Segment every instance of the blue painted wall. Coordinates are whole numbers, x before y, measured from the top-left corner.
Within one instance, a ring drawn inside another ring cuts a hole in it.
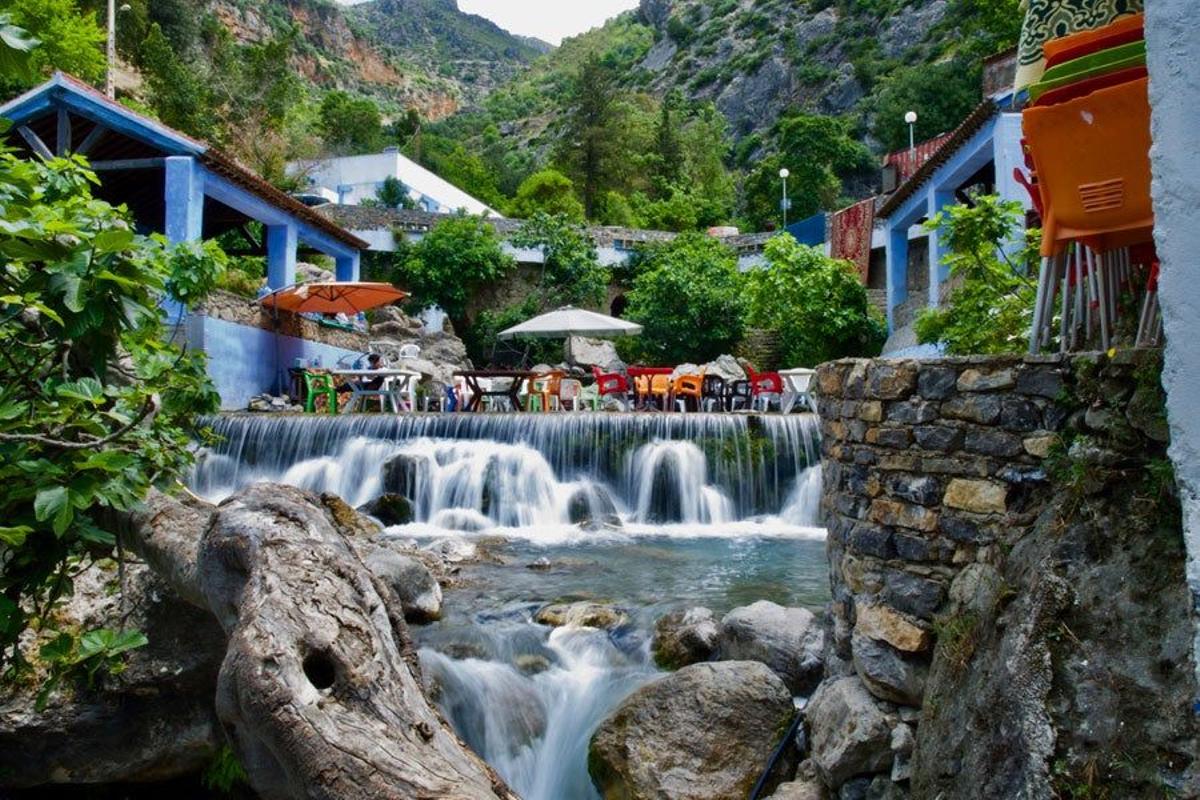
[[[222,408],[226,410],[244,410],[252,396],[266,392],[277,393],[279,381],[287,381],[287,370],[297,357],[308,361],[318,356],[325,367],[334,366],[342,357],[362,355],[358,352],[288,336],[278,335],[266,330],[197,315],[189,320],[189,336],[194,346],[202,346],[208,356],[208,371],[221,398]]]

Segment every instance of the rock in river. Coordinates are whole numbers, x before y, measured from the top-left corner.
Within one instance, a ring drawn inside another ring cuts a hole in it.
[[[823,682],[811,699],[805,713],[810,732],[813,762],[826,786],[837,788],[853,777],[883,772],[890,769],[894,756],[891,746],[892,726],[868,690],[856,675]]]
[[[387,493],[382,495],[358,508],[360,512],[376,519],[385,527],[404,525],[413,522],[414,514],[411,502],[403,495]]]
[[[693,664],[637,690],[600,726],[590,743],[589,770],[605,800],[660,800],[721,800],[748,796],[773,750],[784,736],[795,713],[789,690],[769,668],[758,662],[742,661]]]
[[[771,667],[794,693],[803,694],[812,690],[821,679],[823,672],[824,631],[814,615],[804,608],[786,608],[768,601],[760,601],[748,606],[734,609],[723,618],[719,656],[724,660],[750,660],[759,661]]]
[[[720,638],[720,627],[711,610],[703,607],[696,607],[683,611],[675,611],[664,616],[656,623],[652,649],[655,661],[663,669],[678,669],[685,666],[710,660],[717,649]]]
[[[423,562],[412,556],[399,553],[385,547],[378,547],[369,552],[364,562],[370,571],[385,582],[400,599],[406,621],[417,623],[427,623],[441,618],[442,590],[437,580]]]
[[[553,627],[576,626],[604,629],[616,629],[629,622],[626,614],[610,606],[598,603],[585,601],[572,603],[555,603],[542,608],[534,615],[537,623]]]

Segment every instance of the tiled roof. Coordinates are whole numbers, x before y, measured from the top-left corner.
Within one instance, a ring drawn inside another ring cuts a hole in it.
[[[888,217],[932,177],[936,170],[945,163],[966,143],[968,139],[985,126],[1000,111],[996,103],[988,99],[975,108],[971,113],[946,139],[936,151],[916,171],[911,178],[906,181],[890,196],[884,200],[877,212],[878,217]]]

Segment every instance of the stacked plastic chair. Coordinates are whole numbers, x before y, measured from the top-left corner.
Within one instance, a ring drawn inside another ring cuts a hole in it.
[[[1034,180],[1027,181],[1043,219],[1042,260],[1029,349],[1034,353],[1052,344],[1057,311],[1060,349],[1066,351],[1093,342],[1095,332],[1103,349],[1111,347],[1122,311],[1120,295],[1147,285],[1157,268],[1152,245],[1153,217],[1150,194],[1150,138],[1144,34],[1141,14],[1120,19],[1107,26],[1045,43],[1047,68],[1041,82],[1030,87],[1030,105],[1022,112],[1027,160]],[[1146,293],[1136,344],[1155,344],[1160,334],[1155,326],[1154,293]]]

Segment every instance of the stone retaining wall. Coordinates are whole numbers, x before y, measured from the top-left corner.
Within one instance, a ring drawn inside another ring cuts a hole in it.
[[[846,691],[847,680],[861,681],[882,711],[917,724],[918,769],[939,744],[922,740],[921,726],[947,740],[947,731],[972,731],[970,738],[993,743],[1024,729],[955,695],[993,690],[1008,669],[1000,655],[1005,603],[1033,592],[1046,568],[1017,569],[1035,548],[1062,546],[1058,532],[1080,524],[1079,541],[1109,543],[1057,556],[1053,569],[1092,581],[1129,570],[1112,566],[1118,557],[1102,549],[1119,540],[1169,542],[1142,562],[1165,577],[1171,590],[1130,599],[1122,621],[1136,628],[1138,618],[1179,618],[1185,632],[1187,601],[1175,517],[1157,510],[1140,487],[1165,460],[1167,433],[1158,378],[1159,353],[1136,352],[1068,357],[979,357],[926,360],[844,360],[820,366],[814,385],[821,422],[824,481],[822,509],[828,532],[833,650],[820,696]],[[1156,675],[1152,653],[1104,660],[1104,635],[1082,632],[1062,661],[1089,664],[1114,685],[1163,682],[1157,693],[1183,706],[1178,731],[1187,726],[1187,683]],[[891,778],[898,790],[952,786],[954,772],[914,776],[906,754],[898,753],[872,761],[865,759],[840,771]],[[847,751],[827,743],[855,740],[853,722],[842,733],[813,730],[814,758],[822,775],[837,772]],[[1063,718],[1054,720],[1060,744],[1097,721]],[[1150,503],[1149,519],[1135,524],[1123,503]],[[1115,598],[1130,587],[1117,583],[1093,590]],[[965,613],[979,594],[990,596],[983,613]],[[1141,530],[1156,524],[1166,527],[1167,539],[1159,540]],[[975,642],[991,642],[992,650],[971,660]],[[988,775],[962,775],[963,785],[982,785]],[[1035,754],[1074,765],[1075,754]],[[1076,612],[1104,618],[1105,609],[1080,606]],[[1087,508],[1087,521],[1079,523],[1071,508]],[[1048,763],[1041,766],[1036,780],[1048,782]],[[1166,498],[1163,508],[1178,509],[1177,498]],[[953,707],[961,718],[940,719]],[[982,620],[986,632],[967,625]],[[948,768],[941,757],[934,772]]]
[[[204,305],[196,312],[212,318],[278,333],[352,351],[362,352],[368,350],[368,334],[323,326],[316,322],[290,313],[279,313],[277,321],[272,313],[261,306],[254,300],[222,290],[214,290],[205,300]]]

